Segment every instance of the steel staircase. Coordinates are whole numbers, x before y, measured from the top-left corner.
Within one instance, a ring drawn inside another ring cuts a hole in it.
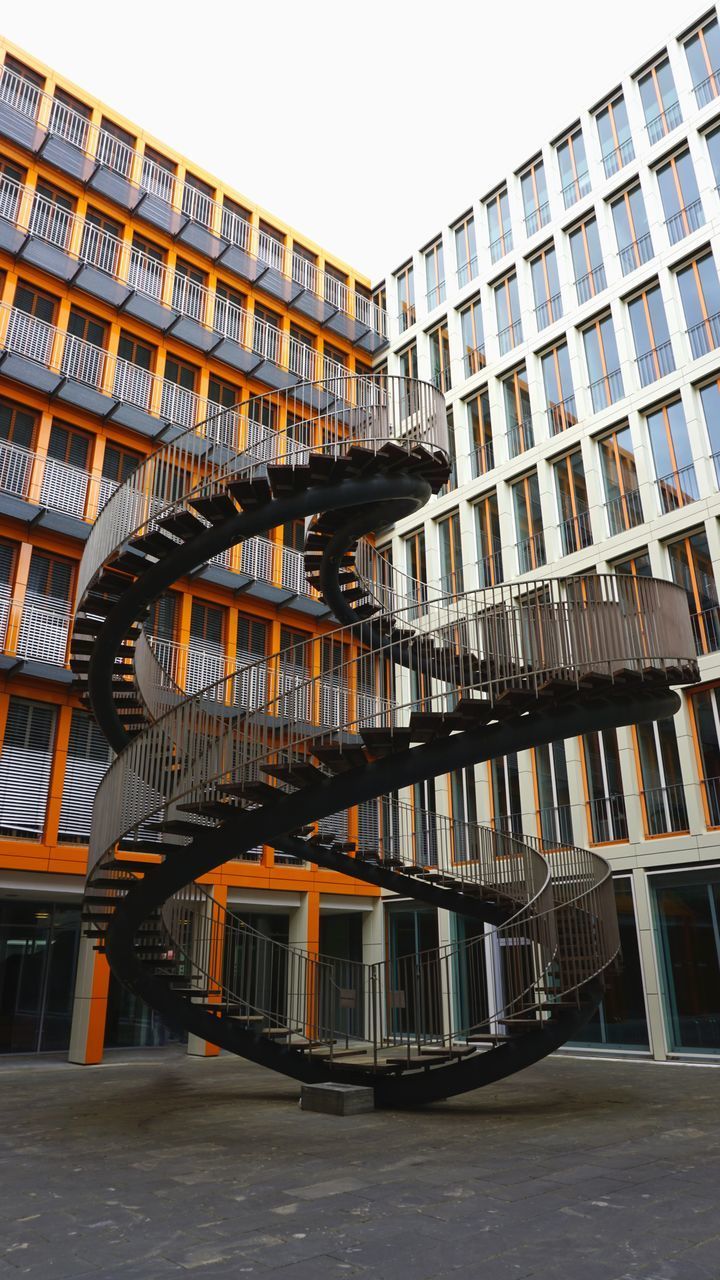
[[[393,573],[372,545],[372,534],[423,506],[449,475],[444,400],[435,387],[399,378],[350,376],[254,398],[163,445],[110,497],[91,531],[82,559],[70,657],[78,686],[118,755],[96,793],[84,914],[87,930],[120,979],[170,1021],[243,1056],[305,1081],[338,1080],[371,1083],[381,1105],[405,1105],[449,1096],[516,1072],[579,1033],[602,997],[603,976],[618,957],[619,941],[609,866],[593,851],[544,844],[431,814],[422,818],[439,836],[428,862],[419,854],[403,792],[417,783],[500,755],[585,732],[673,715],[680,701],[672,686],[699,678],[684,591],[670,583],[615,575],[537,579],[451,596]],[[298,518],[306,519],[305,572],[340,624],[330,636],[339,655],[320,675],[312,673],[312,641],[298,643],[188,697],[165,671],[144,628],[151,604],[164,590],[234,544]],[[263,938],[211,897],[197,879],[258,844],[455,913],[458,940],[407,960],[364,965],[339,962]],[[372,834],[351,842],[328,833],[335,816],[361,803]]]

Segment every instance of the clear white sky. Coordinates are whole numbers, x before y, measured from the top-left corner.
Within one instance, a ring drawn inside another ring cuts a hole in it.
[[[515,0],[491,4],[478,0],[315,0],[126,0],[114,6],[100,0],[35,0],[3,6],[4,34],[339,256],[377,280],[514,167],[661,45],[664,37],[703,13],[703,0]]]

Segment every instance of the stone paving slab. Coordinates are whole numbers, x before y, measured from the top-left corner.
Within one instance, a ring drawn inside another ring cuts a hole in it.
[[[375,1112],[344,1118],[300,1111],[298,1085],[224,1054],[219,1059],[191,1059],[172,1047],[151,1053],[112,1055],[98,1068],[71,1067],[59,1059],[4,1059],[0,1065],[0,1277],[56,1280],[175,1280],[183,1276],[302,1280],[466,1280],[720,1280],[720,1069],[554,1057],[499,1085],[413,1112]]]

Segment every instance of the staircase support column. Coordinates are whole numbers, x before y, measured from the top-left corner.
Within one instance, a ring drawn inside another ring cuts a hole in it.
[[[207,973],[210,983],[221,984],[222,980],[224,940],[224,913],[227,903],[227,885],[213,885],[210,891],[211,895],[204,904],[203,926],[199,931],[200,935],[198,946],[200,953],[195,958],[203,971]],[[193,1034],[188,1033],[187,1055],[202,1057],[220,1056],[220,1047]]]
[[[74,994],[72,1023],[68,1061],[83,1065],[93,1065],[102,1062],[104,1043],[110,970],[105,956],[94,949],[95,944],[92,939],[81,937]]]

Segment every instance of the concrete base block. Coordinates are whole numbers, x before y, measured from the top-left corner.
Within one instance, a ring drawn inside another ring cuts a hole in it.
[[[303,1084],[301,1090],[300,1106],[302,1110],[333,1115],[354,1115],[374,1110],[374,1090],[369,1087],[327,1082],[319,1084]]]

